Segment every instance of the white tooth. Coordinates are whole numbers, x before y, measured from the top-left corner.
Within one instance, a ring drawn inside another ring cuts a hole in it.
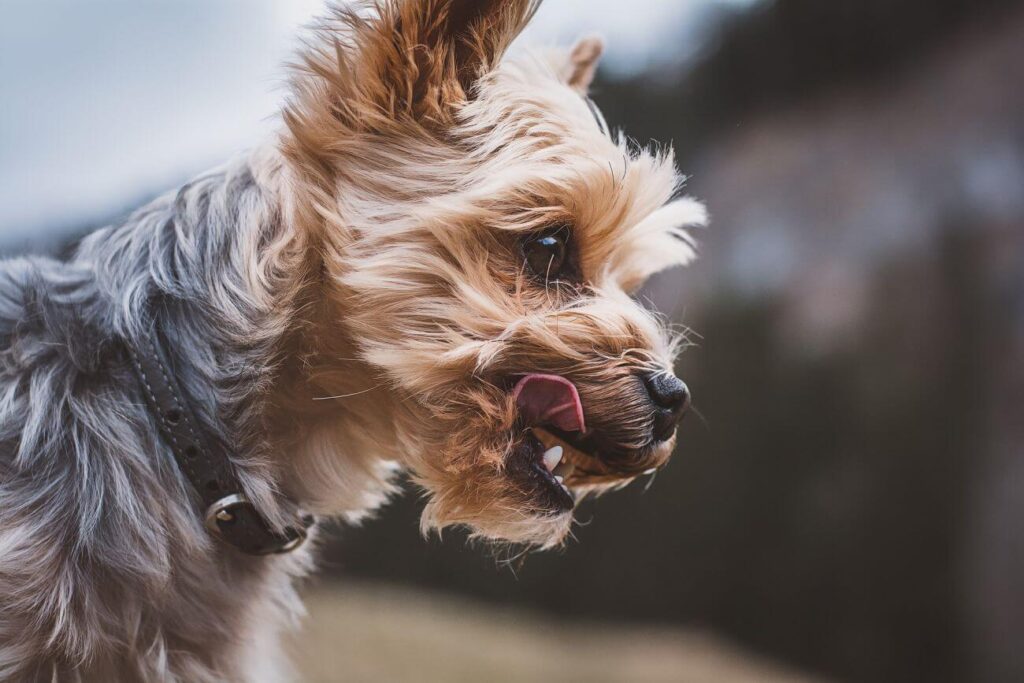
[[[644,471],[643,474],[645,475],[649,475],[655,473],[657,468],[651,468],[649,469]]]
[[[543,455],[543,462],[546,468],[550,471],[554,469],[561,461],[563,453],[563,449],[562,446],[556,445],[546,451]]]
[[[552,474],[560,475],[564,477],[570,475],[574,471],[575,467],[569,462],[563,461],[553,470],[552,469]]]
[[[557,482],[557,483],[562,484],[564,480],[564,478],[563,477],[559,475],[555,475],[555,477],[554,477]]]

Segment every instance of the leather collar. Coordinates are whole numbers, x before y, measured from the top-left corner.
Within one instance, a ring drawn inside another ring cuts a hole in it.
[[[295,522],[280,530],[273,528],[248,499],[233,467],[227,446],[205,430],[197,418],[173,373],[156,323],[152,320],[143,337],[132,342],[125,340],[125,345],[149,408],[164,440],[171,449],[178,466],[201,500],[204,524],[211,535],[242,552],[251,555],[263,555],[289,552],[300,546],[307,537],[307,531],[314,521],[313,516],[299,516],[296,506],[291,505]]]

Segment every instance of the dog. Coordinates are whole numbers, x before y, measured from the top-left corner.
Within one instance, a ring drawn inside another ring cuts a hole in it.
[[[571,49],[502,57],[537,9],[536,0],[380,0],[332,8],[315,27],[297,65],[278,135],[257,149],[83,238],[66,259],[14,258],[0,265],[0,679],[15,681],[280,681],[293,677],[278,636],[302,615],[295,582],[313,569],[318,519],[340,518],[355,524],[389,499],[401,472],[425,492],[423,532],[461,525],[478,538],[545,549],[565,542],[578,499],[620,486],[666,463],[690,395],[672,367],[682,339],[630,296],[653,273],[691,260],[696,252],[689,228],[706,223],[702,204],[679,194],[682,183],[670,149],[642,149],[608,128],[587,94],[603,48],[600,39],[584,38]]]

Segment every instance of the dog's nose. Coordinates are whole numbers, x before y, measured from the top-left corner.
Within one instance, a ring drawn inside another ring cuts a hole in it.
[[[656,408],[653,430],[654,437],[659,441],[664,441],[670,439],[677,425],[685,413],[690,403],[690,393],[685,383],[673,375],[662,372],[648,375],[643,378],[649,395]]]

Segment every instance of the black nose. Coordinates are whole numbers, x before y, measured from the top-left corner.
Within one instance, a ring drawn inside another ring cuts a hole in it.
[[[654,437],[661,442],[671,438],[677,424],[686,412],[690,402],[690,393],[685,383],[673,375],[662,372],[645,376],[644,382],[651,400],[657,408],[654,421],[653,430]]]

